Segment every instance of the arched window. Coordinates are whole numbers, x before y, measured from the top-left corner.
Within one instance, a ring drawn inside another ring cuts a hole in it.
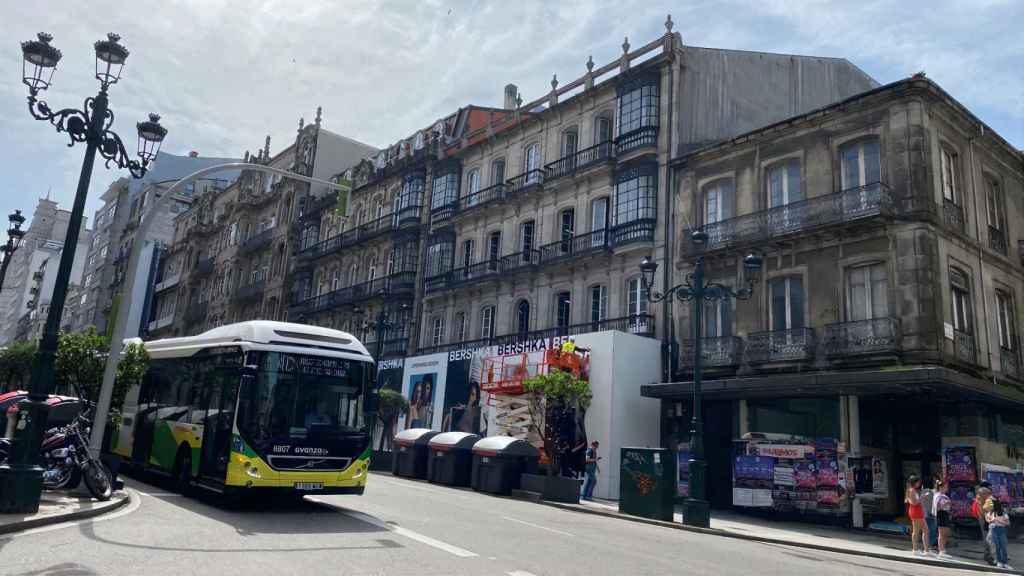
[[[532,143],[525,148],[524,153],[524,172],[531,174],[527,178],[527,183],[533,183],[539,180],[540,176],[537,172],[541,167],[541,160],[540,147],[539,143]]]
[[[520,254],[523,263],[530,263],[533,259],[533,253],[535,242],[535,224],[533,220],[528,220],[520,224],[519,245]]]
[[[359,275],[359,268],[358,264],[351,264],[349,271],[348,285],[352,286],[358,283]]]
[[[969,277],[966,272],[958,268],[950,268],[949,273],[952,296],[952,310],[953,326],[956,331],[967,334],[973,334],[973,315],[971,291]]]
[[[367,281],[371,282],[376,279],[377,263],[377,257],[375,256],[370,259],[368,268]]]
[[[472,199],[472,203],[468,205],[475,203],[476,195],[480,189],[480,170],[476,168],[470,171],[467,178],[466,196]]]
[[[494,185],[503,183],[505,181],[506,163],[504,158],[500,158],[493,161],[491,165],[491,184]]]
[[[530,304],[528,300],[523,299],[518,302],[515,309],[515,329],[517,334],[523,335],[529,332],[530,322]]]

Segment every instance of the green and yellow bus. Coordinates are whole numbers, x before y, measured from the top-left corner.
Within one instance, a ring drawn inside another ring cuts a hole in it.
[[[348,333],[314,326],[268,321],[250,321],[215,328],[193,337],[163,339],[144,343],[151,362],[142,383],[127,392],[120,421],[111,432],[109,450],[131,467],[171,475],[182,492],[196,485],[231,495],[272,490],[298,493],[361,494],[365,486],[369,462],[372,423],[363,415],[373,411],[375,395],[370,384],[374,363],[364,345]]]

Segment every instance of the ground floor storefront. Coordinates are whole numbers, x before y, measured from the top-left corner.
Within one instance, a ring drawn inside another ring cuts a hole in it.
[[[705,450],[708,464],[708,497],[713,507],[749,510],[765,514],[865,526],[902,517],[905,481],[912,474],[927,479],[941,477],[950,482],[955,516],[966,522],[976,483],[987,479],[1018,514],[1024,512],[1024,392],[1005,383],[983,381],[945,368],[923,367],[810,374],[771,375],[707,380],[704,387]],[[692,382],[645,385],[643,395],[661,399],[661,444],[677,450],[679,466],[679,495],[684,498],[688,489],[686,465],[692,414]]]

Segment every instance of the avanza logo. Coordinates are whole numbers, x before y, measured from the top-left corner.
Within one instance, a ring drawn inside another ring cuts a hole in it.
[[[296,454],[318,456],[325,456],[329,454],[328,450],[324,448],[314,447],[296,447],[292,453]]]

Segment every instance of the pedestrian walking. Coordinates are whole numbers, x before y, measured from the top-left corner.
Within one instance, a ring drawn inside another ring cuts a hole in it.
[[[953,557],[946,551],[952,526],[952,502],[948,495],[949,485],[941,479],[937,479],[935,486],[935,493],[933,499],[933,515],[936,519],[937,533],[938,558],[949,559]]]
[[[925,524],[928,530],[928,542],[927,551],[930,553],[937,552],[938,546],[938,540],[937,521],[933,511],[933,500],[935,493],[935,486],[939,479],[932,479],[930,485],[923,486],[920,494],[921,502],[925,517]]]
[[[591,443],[591,447],[586,451],[585,470],[585,479],[583,487],[583,493],[582,498],[585,500],[593,500],[593,493],[597,480],[596,476],[598,471],[598,462],[602,459],[598,454],[599,442],[595,440]]]
[[[972,514],[978,521],[981,537],[983,543],[984,557],[985,562],[993,566],[997,565],[992,549],[992,545],[989,538],[988,525],[983,507],[992,494],[989,482],[982,482],[975,488],[975,498],[972,504],[971,510]]]
[[[908,479],[905,494],[905,502],[907,509],[907,513],[912,525],[912,550],[915,556],[928,556],[928,528],[925,522],[925,516],[920,494],[922,485],[921,479],[916,475],[911,475]],[[920,541],[921,550],[917,550]]]
[[[1012,567],[1008,565],[1008,543],[1007,534],[1011,523],[1005,505],[997,498],[992,495],[985,504],[984,508],[989,526],[989,538],[995,550],[997,567],[1012,570]]]

